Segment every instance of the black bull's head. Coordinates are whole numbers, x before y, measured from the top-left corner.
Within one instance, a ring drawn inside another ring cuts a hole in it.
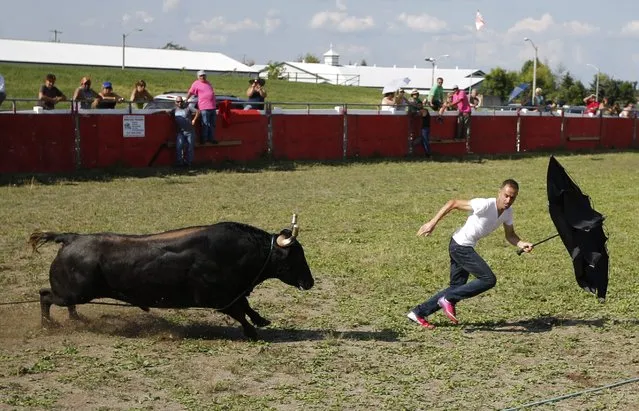
[[[277,272],[276,276],[285,283],[299,288],[303,290],[307,290],[313,287],[314,281],[304,253],[303,247],[297,240],[297,236],[299,232],[299,227],[297,223],[297,215],[294,214],[291,224],[291,228],[282,230],[276,240],[278,248],[283,255],[282,259],[277,266]]]

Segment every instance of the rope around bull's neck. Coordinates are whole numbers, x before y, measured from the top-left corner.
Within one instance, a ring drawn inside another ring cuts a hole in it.
[[[265,261],[262,267],[253,281],[249,287],[243,291],[237,296],[228,304],[222,308],[213,308],[214,310],[219,311],[223,311],[227,309],[235,303],[255,286],[258,280],[268,264],[274,248],[275,238],[275,234],[271,235],[271,239],[269,251]]]

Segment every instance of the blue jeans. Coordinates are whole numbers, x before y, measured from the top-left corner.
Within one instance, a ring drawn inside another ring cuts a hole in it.
[[[187,165],[191,165],[193,161],[194,156],[193,137],[193,130],[179,130],[176,136],[176,164],[181,165],[185,164]],[[186,151],[184,150],[184,146],[185,142],[187,145]]]
[[[426,153],[428,154],[430,153],[429,136],[430,132],[430,128],[422,128],[421,131],[421,135],[422,141],[421,141]]]
[[[215,138],[216,116],[216,112],[215,108],[210,110],[201,110],[201,126],[202,124],[201,132],[201,136],[200,140],[202,144],[209,142],[213,143],[216,142]]]
[[[452,238],[449,245],[450,265],[450,286],[434,295],[428,300],[416,307],[413,311],[418,315],[425,317],[440,309],[437,302],[443,295],[450,302],[454,304],[464,299],[470,298],[486,291],[494,287],[496,283],[496,277],[488,265],[477,253],[472,246],[460,246]],[[467,281],[471,272],[477,278],[469,282]]]

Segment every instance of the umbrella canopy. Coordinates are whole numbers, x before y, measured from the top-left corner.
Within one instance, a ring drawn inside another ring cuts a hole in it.
[[[382,92],[382,94],[384,94],[394,92],[402,88],[406,88],[410,82],[411,80],[410,78],[406,77],[402,78],[395,79],[384,85]]]
[[[526,83],[522,83],[515,87],[511,92],[507,101],[507,103],[509,103],[522,93],[524,91],[528,88],[528,84]]]
[[[547,176],[547,187],[549,211],[552,220],[565,246],[573,261],[576,279],[579,286],[596,295],[601,302],[605,301],[608,283],[608,269],[609,259],[606,247],[607,238],[603,229],[604,216],[592,208],[590,198],[582,192],[555,158],[551,155],[548,167]]]

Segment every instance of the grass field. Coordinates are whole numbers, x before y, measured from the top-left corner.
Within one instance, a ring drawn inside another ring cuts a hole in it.
[[[160,70],[107,68],[33,64],[16,64],[0,63],[0,73],[5,77],[7,98],[37,98],[39,88],[44,82],[44,76],[48,73],[56,74],[56,86],[70,99],[83,76],[88,75],[92,78],[94,91],[100,92],[102,81],[111,81],[115,92],[128,99],[136,81],[143,79],[147,82],[149,92],[154,96],[170,90],[187,90],[195,79],[195,71]],[[379,104],[381,100],[381,89],[373,89],[358,87],[337,86],[328,84],[310,84],[289,82],[284,80],[268,80],[266,86],[269,101],[276,102]],[[210,75],[209,79],[219,95],[233,95],[244,98],[248,85],[248,77],[229,75]],[[20,103],[21,108],[32,107],[33,103]],[[3,108],[9,107],[4,103]],[[60,102],[59,108],[64,107]]]
[[[449,198],[494,197],[502,179],[518,179],[522,189],[514,206],[516,231],[525,239],[535,242],[555,232],[547,212],[545,193],[546,156],[456,161],[376,161],[352,163],[276,163],[248,169],[197,169],[183,173],[168,169],[122,174],[82,174],[73,179],[52,177],[5,181],[0,187],[0,303],[37,299],[37,290],[48,284],[48,268],[59,247],[50,244],[34,255],[25,245],[30,232],[39,229],[57,231],[147,233],[226,220],[246,222],[274,232],[288,225],[292,211],[299,213],[300,237],[317,284],[305,293],[276,281],[265,282],[251,296],[252,305],[274,324],[258,331],[262,340],[248,343],[234,320],[209,310],[152,310],[149,314],[133,308],[92,305],[78,306],[83,322],[71,322],[62,308],[51,309],[60,328],[40,329],[38,303],[0,306],[0,409],[252,410],[501,409],[590,389],[639,376],[639,282],[636,277],[637,197],[639,153],[604,153],[557,157],[606,218],[610,259],[610,284],[605,305],[576,286],[570,259],[558,238],[539,246],[531,255],[516,256],[516,249],[505,242],[502,228],[479,243],[478,250],[494,269],[499,281],[492,291],[458,304],[459,325],[453,326],[439,313],[431,317],[437,328],[429,332],[408,321],[404,314],[446,283],[448,276],[447,244],[453,230],[465,221],[463,212],[448,215],[429,238],[417,238],[416,232]],[[638,382],[534,408],[544,410],[633,410],[639,402]]]

